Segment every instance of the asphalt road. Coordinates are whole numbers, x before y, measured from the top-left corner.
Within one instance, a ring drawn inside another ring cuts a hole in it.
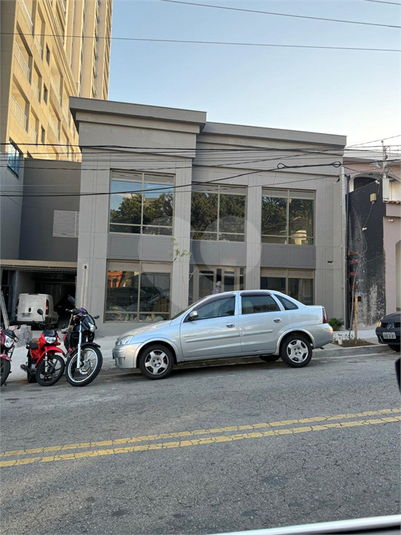
[[[46,388],[16,380],[1,388],[1,532],[16,535],[94,534],[134,535],[181,534],[207,534],[400,513],[400,397],[394,373],[395,354],[389,350],[378,354],[325,357],[323,352],[317,354],[307,368],[290,369],[280,361],[275,363],[257,363],[178,370],[167,380],[150,381],[136,374],[111,370],[101,374],[91,386],[73,389],[63,378],[55,387]]]

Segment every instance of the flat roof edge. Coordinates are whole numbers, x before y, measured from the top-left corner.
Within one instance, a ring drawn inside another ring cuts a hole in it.
[[[120,102],[105,100],[76,97],[70,97],[70,109],[74,116],[78,112],[82,112],[97,113],[111,115],[120,115],[130,117],[150,118],[150,119],[197,124],[202,128],[206,122],[206,117],[207,113],[202,111],[182,109],[131,103]]]

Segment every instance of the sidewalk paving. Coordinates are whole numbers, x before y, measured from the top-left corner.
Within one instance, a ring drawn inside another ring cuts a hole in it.
[[[323,350],[319,349],[314,350],[314,357],[326,357],[344,355],[365,355],[370,353],[385,352],[391,351],[387,345],[379,344],[373,328],[369,330],[358,330],[358,338],[368,341],[369,345],[353,347],[344,347],[334,343],[326,345]],[[103,364],[101,374],[106,373],[116,375],[123,374],[132,371],[128,370],[121,370],[116,367],[112,356],[112,352],[117,336],[112,336],[98,337],[95,341],[100,345],[103,356]],[[10,382],[26,380],[26,372],[20,369],[20,365],[26,363],[26,357],[27,351],[24,345],[15,348],[14,354],[12,360],[11,373],[7,381]],[[216,359],[208,361],[200,361],[179,365],[186,367],[197,367],[230,365],[244,363],[260,362],[259,357],[239,357],[234,359]],[[32,338],[39,337],[41,331],[32,331]],[[343,335],[348,333],[348,331],[341,331]],[[60,349],[65,350],[62,344]]]

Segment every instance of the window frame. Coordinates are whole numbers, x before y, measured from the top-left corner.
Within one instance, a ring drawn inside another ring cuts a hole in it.
[[[246,239],[247,213],[247,186],[241,186],[201,185],[203,184],[192,185],[191,198],[191,223],[190,234],[191,240],[202,241],[206,241],[232,243],[244,243]],[[216,220],[216,230],[194,230],[192,224],[193,220],[192,215],[192,199],[194,193],[204,193],[206,194],[217,195]],[[220,230],[221,221],[225,216],[220,214],[221,208],[221,195],[234,196],[240,196],[244,197],[244,205],[243,232],[229,232]],[[239,236],[243,238],[239,240],[229,240],[220,238],[223,236]],[[215,239],[208,239],[203,236],[205,235],[211,235],[215,236]],[[201,235],[201,237],[193,237],[197,234]]]
[[[268,188],[262,188],[262,192],[261,227],[261,242],[268,244],[295,245],[305,246],[306,245],[315,245],[316,221],[316,190],[305,190],[287,189],[283,190]],[[285,235],[275,234],[268,234],[263,231],[263,199],[266,197],[270,198],[285,199],[286,201],[286,228]],[[301,236],[296,238],[294,233],[291,233],[291,221],[290,216],[291,204],[291,200],[303,200],[312,202],[312,235]],[[294,240],[298,239],[302,242],[300,243],[291,243],[291,240]],[[309,243],[302,243],[304,239]],[[277,240],[284,240],[282,241],[275,241]]]
[[[23,156],[23,152],[19,148],[15,142],[10,138],[9,139],[7,158],[7,167],[12,171],[15,176],[19,178],[20,176],[21,160]]]
[[[143,172],[116,170],[112,170],[110,180],[110,192],[109,211],[108,232],[111,234],[117,234],[141,236],[161,236],[171,238],[173,234],[174,218],[174,209],[175,193],[174,189],[175,183],[175,179],[174,175]],[[141,188],[136,192],[130,192],[141,196],[140,223],[117,223],[111,221],[111,204],[113,196],[120,192],[112,192],[112,186],[113,182],[130,182],[133,184],[140,184]],[[163,193],[162,189],[167,189],[165,193],[169,193],[173,194],[172,205],[173,212],[171,220],[171,225],[153,225],[144,223],[145,205],[146,194],[150,191],[161,191]],[[146,190],[146,184],[152,184],[150,181],[146,182],[146,177],[156,180],[160,176],[160,183],[158,185],[161,189],[153,188]],[[139,232],[127,232],[115,230],[111,230],[111,225],[124,227],[139,228]],[[164,229],[171,232],[165,234],[161,234],[144,232],[144,227],[155,229]],[[141,180],[134,180],[133,177],[141,177]]]

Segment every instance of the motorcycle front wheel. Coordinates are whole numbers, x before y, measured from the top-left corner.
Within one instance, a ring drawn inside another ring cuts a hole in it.
[[[38,384],[42,386],[51,386],[57,383],[63,375],[65,367],[65,363],[63,358],[59,355],[54,353],[48,353],[47,358],[43,359],[37,368],[35,377]]]
[[[2,358],[0,360],[2,361],[0,362],[1,368],[1,385],[3,385],[6,381],[10,372],[11,368],[11,364],[9,360]]]
[[[103,359],[101,351],[96,347],[85,347],[81,349],[81,364],[79,368],[77,366],[78,352],[75,353],[68,359],[66,367],[66,376],[69,383],[73,386],[79,387],[88,385],[96,378],[102,367]]]

